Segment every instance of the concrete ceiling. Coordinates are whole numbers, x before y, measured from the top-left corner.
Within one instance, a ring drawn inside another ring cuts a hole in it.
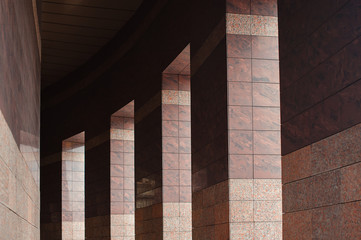
[[[143,0],[42,0],[41,22],[42,38],[42,89],[58,81],[82,65],[92,56],[100,50],[125,24],[133,15]]]

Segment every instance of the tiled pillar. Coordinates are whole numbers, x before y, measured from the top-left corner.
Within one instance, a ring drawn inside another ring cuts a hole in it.
[[[193,53],[192,59],[205,59],[192,69],[192,131],[193,215],[193,239],[282,239],[281,163],[280,158],[280,121],[277,18],[277,2],[272,0],[227,0],[226,5],[225,23],[221,21],[212,33],[219,35],[219,43],[212,48],[203,46],[211,51],[207,53],[200,51]],[[212,35],[213,39],[204,41],[205,46],[216,39]]]
[[[110,171],[111,177],[111,239],[118,240],[128,240],[135,239],[135,234],[134,230],[135,224],[134,214],[135,206],[134,167],[134,101],[133,101],[112,115],[111,120],[111,167]]]
[[[161,134],[161,129],[160,118],[161,120],[160,94],[158,93],[153,97],[137,98],[135,102],[135,152],[135,171],[136,191],[135,202],[136,200],[135,221],[135,232],[137,240],[161,240],[163,236],[162,233],[163,224],[162,219],[162,206],[161,202],[162,196],[161,187],[162,176]]]
[[[191,200],[191,142],[190,109],[190,75],[183,75],[166,73],[163,74],[162,99],[162,158],[163,172],[162,176],[163,184],[162,188],[163,200],[163,240],[181,239],[183,240],[192,239]]]
[[[166,240],[181,239],[192,239],[191,232],[191,163],[190,90],[189,59],[190,49],[188,45],[168,67],[163,73],[160,91],[146,100],[137,100],[135,120],[136,124],[136,187],[136,239],[162,239]]]
[[[62,240],[80,240],[85,239],[84,205],[85,207],[84,200],[84,132],[63,141],[62,146],[62,212]]]
[[[85,172],[85,232],[87,240],[110,239],[111,224],[110,223],[111,219],[110,212],[111,195],[110,186],[111,186],[110,179],[110,118],[105,122],[100,122],[87,129],[86,130],[85,153],[86,157]]]

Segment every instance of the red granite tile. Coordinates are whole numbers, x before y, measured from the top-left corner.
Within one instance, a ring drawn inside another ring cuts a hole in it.
[[[123,214],[124,212],[124,210],[123,203],[119,202],[117,202],[111,201],[111,213],[114,214]]]
[[[255,82],[279,83],[280,79],[279,78],[279,62],[274,60],[267,60],[253,59],[252,62],[252,81]]]
[[[293,181],[310,176],[311,174],[311,146],[306,147],[299,150],[289,154],[282,157],[282,177],[283,183],[287,183]]]
[[[114,152],[123,152],[124,150],[124,144],[122,140],[111,140],[111,151]]]
[[[134,167],[132,164],[131,166],[125,165],[124,168],[124,177],[128,177],[130,178],[134,177]]]
[[[254,158],[254,178],[258,179],[262,178],[269,179],[279,179],[282,177],[281,174],[281,156],[273,155],[255,155]]]
[[[279,108],[267,107],[254,107],[253,110],[253,129],[256,130],[280,130],[280,110]]]
[[[73,221],[78,222],[82,221],[82,223],[85,219],[85,213],[83,212],[73,212]]]
[[[64,201],[63,199],[62,204],[62,212],[72,212],[73,208],[73,202],[71,201]]]
[[[163,74],[162,81],[162,89],[165,90],[178,90],[178,75],[174,74]]]
[[[302,180],[286,184],[283,185],[282,193],[283,199],[283,211],[286,213],[301,210],[310,209],[313,204],[312,196],[313,194],[312,189],[312,185],[315,179],[311,178],[307,178]]]
[[[357,163],[352,165],[345,167],[341,169],[341,200],[344,202],[357,201],[361,200],[361,177],[360,179],[361,173],[361,163]]]
[[[163,202],[167,203],[168,202],[179,202],[180,192],[180,187],[178,186],[163,186]]]
[[[342,237],[342,208],[339,204],[334,206],[330,206],[316,209],[312,210],[312,239],[346,239]]]
[[[190,75],[179,75],[179,90],[182,91],[190,91],[190,87],[191,85],[190,83],[191,79]]]
[[[123,154],[124,158],[124,165],[134,165],[134,153],[125,153]]]
[[[191,169],[191,154],[179,154],[179,169]]]
[[[121,117],[113,117],[115,116],[111,117],[111,128],[114,129],[123,129],[124,127],[124,119]]]
[[[162,141],[163,143],[163,153],[178,153],[178,138],[176,137],[163,137]]]
[[[82,201],[74,201],[73,204],[73,212],[83,212],[85,207],[84,202]]]
[[[270,16],[274,16],[277,17],[277,0],[252,0],[251,3],[251,14],[254,15]]]
[[[120,190],[124,188],[124,187],[123,183],[124,185],[123,177],[111,177],[111,189],[116,189]]]
[[[252,84],[248,83],[236,82],[228,82],[228,103],[229,105],[242,106],[251,106],[252,104]]]
[[[229,106],[228,109],[228,127],[229,129],[242,130],[252,130],[252,108],[250,107],[236,106]]]
[[[251,58],[252,51],[251,50],[252,41],[251,36],[227,34],[227,57],[236,58]],[[257,46],[259,46],[265,48],[265,43],[258,41],[254,43],[256,44],[257,42]]]
[[[229,178],[233,178],[252,179],[253,177],[253,156],[251,155],[229,155]]]
[[[191,111],[190,106],[186,106],[182,105],[183,106],[179,106],[179,120],[182,121],[190,121],[191,117]]]
[[[341,202],[341,170],[336,170],[334,171],[325,173],[315,176],[312,186],[312,191],[313,195],[312,200],[312,206],[317,207],[336,204]]]
[[[228,81],[235,81],[250,82],[252,81],[251,66],[251,59],[233,58],[227,58],[227,77]]]
[[[166,186],[174,186],[179,185],[180,181],[179,170],[163,170],[163,185]]]
[[[191,137],[191,122],[187,121],[180,121],[179,124],[179,137]]]
[[[179,153],[191,153],[191,138],[186,138],[180,137],[179,140]]]
[[[134,214],[135,210],[135,207],[134,202],[124,202],[123,205],[123,210],[124,214]]]
[[[134,178],[125,178],[123,179],[124,185],[124,189],[127,190],[134,190],[135,187]]]
[[[207,186],[209,186],[217,184],[223,181],[227,180],[228,176],[228,164],[227,157],[223,157],[225,158],[218,159],[218,160],[213,162],[209,165],[207,167],[207,174],[208,172],[207,179]]]
[[[179,167],[180,161],[178,160],[179,158],[179,154],[177,153],[163,153],[163,169],[171,169],[175,170],[180,168]]]
[[[62,212],[62,221],[73,221],[73,213],[71,212]]]
[[[305,240],[312,239],[312,212],[309,210],[305,211],[301,211],[292,213],[288,213],[283,215],[283,231],[284,239],[292,239]]]
[[[184,203],[188,203],[192,202],[192,190],[190,186],[180,186],[180,202]]]
[[[124,202],[134,202],[135,198],[134,200],[134,190],[129,189],[125,189],[124,192]]]
[[[252,154],[253,152],[253,147],[252,142],[253,138],[252,133],[251,131],[231,130],[229,132],[229,154]]]
[[[360,133],[359,135],[361,129],[360,125],[357,125],[344,131],[322,140],[316,143],[312,144],[312,167],[313,173],[317,173],[326,171],[337,168],[354,163],[360,161],[361,148],[359,148],[360,140]],[[349,150],[352,149],[352,151]]]
[[[111,192],[111,202],[122,202],[124,199],[124,192],[123,190],[119,190],[113,189]]]
[[[111,168],[111,176],[118,177],[123,177],[124,175],[124,166],[122,165],[112,165]]]
[[[356,201],[358,202],[353,202],[342,205],[342,237],[339,239],[361,239],[361,226],[360,222],[361,216],[361,201]],[[337,217],[339,217],[338,214]]]
[[[134,141],[124,141],[124,152],[131,153],[135,152],[134,151]]]
[[[278,131],[255,131],[253,132],[254,144],[254,154],[280,154],[281,150],[280,136],[280,132]]]
[[[191,186],[191,171],[189,170],[179,170],[180,182],[179,182],[181,186]]]
[[[226,9],[227,13],[241,14],[250,14],[251,0],[227,0],[227,2]]]
[[[134,118],[124,118],[124,129],[129,130],[134,130]]]
[[[253,105],[256,106],[278,107],[280,106],[280,98],[279,85],[277,84],[257,83],[253,83]]]
[[[178,135],[178,121],[162,121],[162,136],[165,137],[177,137]]]
[[[203,208],[206,208],[215,205],[215,186],[210,186],[202,191],[203,195]]]
[[[162,119],[165,120],[178,120],[178,105],[164,104],[162,104]]]
[[[272,37],[256,36],[252,36],[252,58],[265,59],[271,59],[276,60],[279,58],[278,55],[278,37]]]

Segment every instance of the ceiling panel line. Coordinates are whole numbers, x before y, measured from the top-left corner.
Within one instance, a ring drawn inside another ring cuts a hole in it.
[[[102,6],[102,7],[88,5],[78,4],[63,3],[48,1],[42,1],[43,3],[47,3],[63,5],[76,6],[86,7],[90,8],[105,9],[113,10],[128,11],[134,11],[137,9],[133,9],[117,8],[106,7]]]
[[[62,23],[52,22],[46,21],[42,21],[42,23],[45,23],[54,24],[66,26],[77,27],[92,29],[101,30],[110,30],[115,31],[116,29],[105,28],[101,28],[88,26],[78,25],[68,24]]]
[[[64,41],[49,39],[47,39],[43,38],[44,41],[51,42],[55,42],[64,43],[69,44],[67,43],[73,44],[85,46],[98,47],[103,46],[101,45],[97,45],[85,43],[78,42]]]
[[[70,33],[54,31],[44,30],[46,31],[42,31],[42,33],[51,33],[65,35],[80,37],[89,38],[97,39],[102,40],[107,40],[111,39],[108,37],[94,36],[90,36],[79,34]]]
[[[50,14],[65,16],[70,16],[83,18],[87,18],[101,20],[106,20],[116,22],[123,22],[127,20],[116,19],[110,18],[103,18],[91,16],[86,15],[88,16],[85,16],[79,15],[64,13],[52,12],[46,11],[44,11],[41,13]]]
[[[48,61],[44,60],[43,63],[46,64],[51,64],[64,66],[71,67],[77,67],[77,64],[66,64],[58,62]]]

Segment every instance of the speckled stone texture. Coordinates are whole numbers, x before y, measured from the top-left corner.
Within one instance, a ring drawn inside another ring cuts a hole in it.
[[[0,140],[0,239],[29,239],[33,240],[40,239],[40,59],[33,13],[32,1],[21,0],[17,1],[5,0],[0,3],[0,21],[1,25],[0,44]]]
[[[356,239],[360,238],[359,224],[354,220],[360,217],[360,207],[361,193],[359,189],[360,182],[358,176],[361,170],[359,140],[361,136],[361,125],[359,124],[344,131],[314,143],[306,147],[284,156],[282,160],[283,172],[283,191],[284,201],[283,203],[285,228],[284,233],[286,239],[304,239],[315,238],[342,239]]]

